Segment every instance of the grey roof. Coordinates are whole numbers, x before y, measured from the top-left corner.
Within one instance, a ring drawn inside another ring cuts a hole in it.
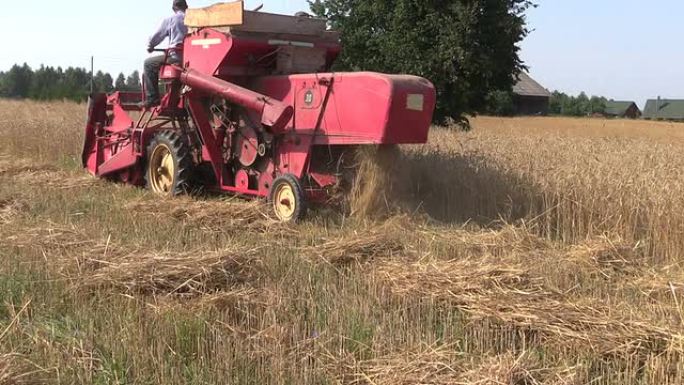
[[[520,96],[530,96],[551,97],[551,93],[540,84],[533,79],[525,72],[520,72],[518,76],[518,82],[514,85],[513,89],[513,93]]]
[[[643,114],[643,118],[673,120],[684,120],[684,100],[668,99],[651,99],[647,101]]]
[[[632,101],[615,101],[611,100],[606,103],[605,114],[607,115],[620,116],[624,116],[627,112],[632,106],[636,106],[636,103]]]

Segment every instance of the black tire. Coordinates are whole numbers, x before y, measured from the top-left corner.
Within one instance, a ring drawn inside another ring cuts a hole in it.
[[[306,215],[308,208],[303,188],[300,182],[294,175],[286,174],[275,179],[271,186],[268,201],[276,217],[283,222],[290,222],[295,223],[302,220]],[[286,193],[287,199],[283,200],[281,196]],[[289,201],[291,197],[292,202],[286,203],[285,200]]]
[[[150,190],[158,194],[168,196],[175,196],[189,193],[191,190],[191,182],[193,175],[194,166],[190,152],[189,147],[183,138],[177,132],[170,130],[165,130],[156,134],[148,146],[146,154],[146,168],[145,177],[146,187]],[[161,151],[168,152],[173,161],[173,172],[166,174],[167,179],[163,185],[159,182],[158,174],[160,174],[158,161],[155,159]],[[152,169],[157,166],[157,171]],[[167,180],[170,176],[171,180]]]

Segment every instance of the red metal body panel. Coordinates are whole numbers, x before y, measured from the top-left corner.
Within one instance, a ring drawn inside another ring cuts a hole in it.
[[[84,141],[84,145],[82,153],[82,165],[92,174],[97,176],[97,168],[102,161],[98,137],[102,136],[102,122],[106,121],[107,101],[106,95],[102,94],[96,94],[91,96],[88,102],[88,113],[85,131]]]
[[[426,142],[436,100],[436,93],[433,85],[425,79],[413,76],[362,72],[358,73],[346,73],[263,77],[255,80],[253,87],[257,92],[266,94],[295,107],[295,118],[287,124],[286,129],[294,129],[303,134],[315,135],[315,144],[337,145],[352,144],[406,144]],[[329,93],[327,103],[325,96]]]
[[[225,34],[211,29],[205,29],[196,32],[188,36],[184,44],[184,64],[186,68],[190,68],[208,75],[215,75],[220,65],[232,50],[233,46],[233,39]]]
[[[248,36],[236,36],[211,29],[201,29],[189,35],[186,39],[184,46],[184,58],[185,66],[209,75],[232,76],[252,76],[261,72],[255,70],[255,65],[259,60],[272,55],[279,45],[290,40],[274,39],[256,34]],[[326,49],[328,65],[332,64],[341,51],[341,46],[337,43],[324,42],[312,37],[302,36],[296,36],[297,43],[309,44],[314,48]]]
[[[137,163],[138,159],[133,150],[133,143],[129,142],[115,152],[110,152],[109,159],[101,164],[97,172],[101,175],[108,175],[118,171],[125,170],[133,166]]]

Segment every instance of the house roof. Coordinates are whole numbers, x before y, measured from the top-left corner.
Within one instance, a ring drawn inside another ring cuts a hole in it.
[[[520,72],[518,76],[518,82],[514,85],[513,89],[513,93],[520,96],[530,96],[551,97],[551,93],[547,90],[540,84],[533,79],[525,72]]]
[[[606,103],[605,114],[608,115],[620,116],[624,116],[628,110],[633,106],[636,106],[636,103],[631,101],[615,101],[611,100]]]
[[[647,101],[646,106],[643,112],[643,117],[653,119],[663,119],[684,120],[684,100],[670,99],[651,99]]]

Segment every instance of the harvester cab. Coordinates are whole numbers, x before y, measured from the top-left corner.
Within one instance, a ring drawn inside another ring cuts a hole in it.
[[[122,92],[92,95],[89,104],[82,165],[92,174],[106,179],[147,187],[157,194],[173,196],[200,188],[253,197],[267,197],[277,218],[283,221],[296,221],[305,215],[308,201],[326,202],[343,183],[341,170],[358,147],[426,143],[436,100],[435,88],[427,79],[406,75],[389,75],[369,72],[343,73],[328,72],[341,50],[338,33],[327,29],[325,20],[245,11],[242,1],[188,10],[185,23],[191,31],[184,41],[182,65],[163,65],[160,78],[166,89],[161,105],[148,111],[139,107],[140,93]]]

